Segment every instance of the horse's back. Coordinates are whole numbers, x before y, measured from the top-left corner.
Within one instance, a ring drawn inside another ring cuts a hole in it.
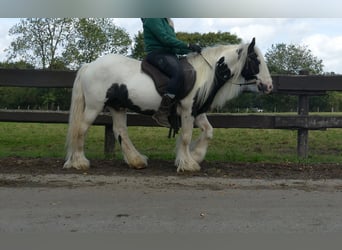
[[[113,82],[117,76],[120,79],[124,78],[126,79],[134,72],[139,72],[140,68],[141,62],[135,59],[131,58],[118,54],[108,54],[101,57],[88,64],[86,72],[85,77],[89,79],[99,79],[110,78]]]
[[[91,63],[90,64],[96,67],[111,67],[115,65],[116,66],[120,65],[125,66],[127,65],[132,66],[136,66],[140,65],[141,62],[135,59],[119,54],[108,54],[106,55],[101,57],[97,59]]]

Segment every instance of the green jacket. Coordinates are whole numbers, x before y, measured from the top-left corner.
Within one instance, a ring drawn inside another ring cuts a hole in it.
[[[175,54],[186,54],[191,52],[186,43],[177,39],[174,29],[168,22],[166,18],[142,18],[143,26],[145,50],[148,54],[149,53],[156,50],[163,50]]]

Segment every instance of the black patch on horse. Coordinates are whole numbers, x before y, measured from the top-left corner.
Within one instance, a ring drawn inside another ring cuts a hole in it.
[[[255,44],[255,39],[254,37],[248,48],[246,61],[242,71],[241,74],[247,81],[255,79],[257,79],[256,75],[258,74],[260,70],[259,68],[260,62],[258,58],[258,56],[255,52],[254,48]]]
[[[199,90],[197,93],[194,99],[194,104],[192,108],[192,115],[195,117],[200,114],[205,113],[209,110],[212,104],[217,93],[221,88],[232,76],[231,71],[228,66],[224,61],[224,57],[221,57],[219,61],[216,63],[214,80],[207,98],[202,105],[198,105],[198,96]]]
[[[107,91],[106,96],[107,100],[105,103],[106,106],[113,108],[116,110],[124,109],[128,109],[134,112],[140,113],[142,114],[151,115],[155,113],[155,111],[153,110],[141,110],[141,108],[133,103],[133,101],[129,98],[127,86],[123,84],[114,83]]]
[[[254,79],[256,79],[256,75],[258,74],[260,70],[259,69],[260,62],[257,57],[257,53],[253,52],[249,54],[246,60],[246,62],[241,73],[242,76],[248,81]]]

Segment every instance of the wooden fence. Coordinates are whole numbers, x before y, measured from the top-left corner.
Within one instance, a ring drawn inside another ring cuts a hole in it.
[[[329,116],[309,115],[309,96],[324,95],[328,91],[342,91],[342,76],[287,76],[277,75],[273,77],[274,93],[279,94],[294,95],[298,96],[298,115],[252,115],[208,114],[208,118],[214,128],[244,128],[267,129],[295,129],[298,131],[297,142],[297,152],[299,157],[307,158],[308,154],[308,136],[309,130],[323,130],[329,128],[342,128],[342,116]],[[14,69],[0,69],[0,86],[21,87],[68,88],[72,88],[73,82],[76,75],[75,71],[22,70]],[[68,112],[56,111],[39,111],[17,110],[0,110],[0,122],[23,122],[46,123],[68,123]],[[112,120],[110,116],[104,113],[98,116],[93,125],[100,125],[105,127],[105,143],[104,147],[105,153],[109,153],[113,152],[115,142],[112,130]],[[136,114],[128,114],[128,126],[158,126],[150,117]]]

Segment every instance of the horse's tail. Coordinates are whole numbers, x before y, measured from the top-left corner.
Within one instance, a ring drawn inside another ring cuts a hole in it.
[[[82,72],[84,72],[87,67],[85,63],[78,71],[73,86],[71,102],[69,118],[69,124],[66,143],[67,150],[67,154],[66,159],[69,159],[71,155],[78,147],[77,142],[78,142],[77,138],[82,128],[82,123],[84,119],[85,100],[82,85],[81,78]]]

